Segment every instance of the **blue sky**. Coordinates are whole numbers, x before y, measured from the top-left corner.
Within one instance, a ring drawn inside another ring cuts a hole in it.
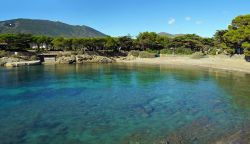
[[[131,35],[135,36],[140,32],[146,31],[165,32],[176,34],[183,33],[195,33],[202,36],[210,37],[219,29],[226,29],[228,25],[234,17],[244,14],[250,14],[250,0],[170,0],[2,0],[1,3],[0,16],[0,20],[6,20],[16,18],[24,18],[45,19],[65,22],[66,23],[76,25],[86,25],[94,28],[106,34],[113,36]]]

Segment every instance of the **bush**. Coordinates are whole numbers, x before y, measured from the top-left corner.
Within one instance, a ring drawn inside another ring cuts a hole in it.
[[[178,48],[175,50],[175,54],[185,55],[189,55],[193,53],[194,53],[191,49],[187,48]]]
[[[212,48],[208,53],[208,54],[213,55],[217,55],[218,50],[216,48]]]
[[[34,60],[38,60],[37,56],[34,55],[30,57],[29,60],[34,61]]]
[[[228,48],[224,50],[224,53],[227,55],[233,55],[235,51],[235,49],[229,48]]]
[[[139,57],[142,58],[155,58],[157,54],[153,53],[150,53],[146,51],[142,51],[139,53]]]
[[[165,48],[166,49],[163,49],[159,52],[162,54],[173,54],[173,50]]]
[[[9,54],[5,51],[3,50],[1,51],[0,52],[0,58],[3,57],[7,56]]]
[[[21,57],[18,55],[11,55],[12,58],[16,58],[19,59]]]
[[[245,57],[246,56],[250,56],[250,49],[245,49],[244,52]]]
[[[191,57],[193,59],[200,59],[205,57],[206,55],[204,53],[200,52],[196,52],[192,54]]]
[[[133,50],[131,51],[130,51],[128,55],[136,57],[139,57],[140,51],[137,51]]]
[[[160,51],[156,50],[148,49],[146,51],[150,53],[158,53]]]

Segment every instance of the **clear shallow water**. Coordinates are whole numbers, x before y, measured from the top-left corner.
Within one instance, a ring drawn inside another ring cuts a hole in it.
[[[215,143],[240,132],[240,136],[245,136],[245,132],[249,131],[250,119],[250,77],[248,74],[232,72],[227,72],[191,67],[187,68],[168,66],[148,66],[132,65],[110,64],[88,64],[84,65],[59,65],[11,68],[13,69],[0,68],[0,144],[51,144],[125,144],[192,143]]]

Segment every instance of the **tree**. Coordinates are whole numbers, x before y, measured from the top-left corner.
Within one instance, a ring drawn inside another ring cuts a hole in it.
[[[214,44],[218,44],[223,43],[225,42],[223,37],[226,32],[227,34],[228,30],[217,30],[215,34],[214,33],[214,37],[213,37],[216,43]]]
[[[139,46],[139,49],[143,50],[150,49],[155,49],[153,48],[157,47],[156,38],[157,38],[157,34],[154,32],[142,32],[144,33],[140,33],[137,37],[136,43],[138,48]]]
[[[250,15],[243,15],[236,17],[232,22],[230,26],[229,24],[228,30],[223,36],[225,43],[227,49],[231,50],[231,54],[233,54],[239,50],[237,49],[243,49],[243,45],[242,44],[246,42],[250,43]]]
[[[197,35],[193,34],[186,34],[188,35],[179,36],[174,38],[171,43],[170,46],[170,47],[177,48],[183,48],[190,49],[194,52],[203,50],[204,46],[202,42],[202,38]]]
[[[60,38],[54,38],[52,41],[53,47],[57,50],[61,50],[65,48],[64,38],[62,37],[58,37]]]
[[[67,38],[69,39],[65,39],[63,40],[64,46],[64,50],[72,50],[72,43],[73,39]]]
[[[81,43],[81,39],[77,38],[73,38],[72,41],[72,49],[76,51],[78,49],[84,48],[83,47]]]
[[[156,38],[156,42],[157,46],[158,49],[169,48],[170,42],[171,42],[171,38],[170,38],[166,36],[162,36],[158,35]]]
[[[26,49],[30,47],[29,45],[32,40],[32,35],[30,34],[2,34],[1,36],[0,34],[0,39],[8,44],[9,48],[22,50]]]
[[[40,50],[40,48],[43,43],[44,45],[46,41],[46,37],[44,36],[33,36],[32,38],[32,42],[36,44],[38,49],[39,52]]]
[[[243,44],[242,42],[242,46],[244,49],[244,53],[246,56],[250,56],[250,43],[248,42],[244,42]]]
[[[132,48],[133,50],[134,44],[134,40],[129,36],[122,36],[124,37],[119,37],[118,39],[118,43],[121,50],[130,51]]]
[[[109,37],[107,38],[106,39],[105,44],[105,48],[108,50],[117,51],[115,52],[119,51],[118,46],[118,40],[115,38]]]
[[[105,43],[106,39],[104,38],[91,38],[90,41],[90,46],[92,47],[93,51],[102,50],[104,50],[105,46]]]

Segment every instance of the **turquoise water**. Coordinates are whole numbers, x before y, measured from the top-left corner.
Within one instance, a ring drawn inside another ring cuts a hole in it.
[[[201,68],[192,67],[156,66],[149,66],[117,64],[85,64],[83,65],[56,65],[25,67],[6,69],[8,68],[0,68],[0,144],[113,144],[138,144],[195,143],[199,144],[204,143],[215,143],[240,131],[241,132],[247,131],[250,124],[250,75],[242,73],[230,72]]]

